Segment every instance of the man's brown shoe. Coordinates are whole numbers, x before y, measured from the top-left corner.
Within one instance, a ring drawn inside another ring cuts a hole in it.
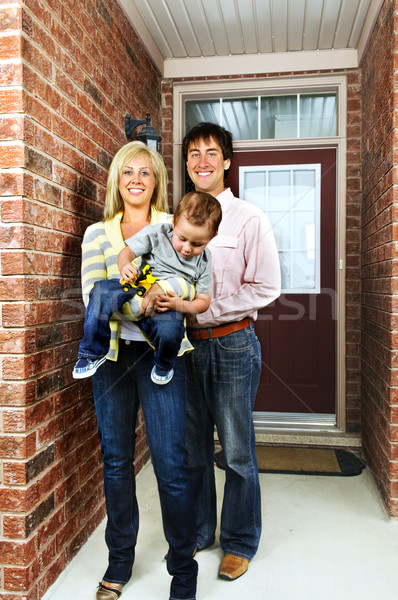
[[[238,578],[244,574],[248,569],[249,561],[244,558],[229,554],[225,554],[220,566],[219,571],[219,577],[226,580],[234,580]]]
[[[121,595],[123,586],[120,584],[111,584],[105,585],[100,581],[96,595],[96,600],[117,600]],[[111,585],[113,587],[108,587]]]

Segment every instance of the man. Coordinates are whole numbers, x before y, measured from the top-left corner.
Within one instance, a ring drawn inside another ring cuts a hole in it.
[[[219,571],[219,578],[234,580],[244,574],[258,547],[261,531],[260,489],[255,451],[255,440],[252,413],[261,373],[261,350],[253,326],[258,310],[275,300],[280,295],[280,269],[277,250],[270,222],[260,209],[233,196],[231,190],[225,188],[224,180],[230,166],[233,152],[231,134],[220,126],[210,123],[199,123],[183,139],[182,150],[188,173],[197,191],[205,191],[217,197],[222,207],[222,219],[218,235],[208,244],[212,254],[213,280],[213,297],[209,310],[190,319],[188,333],[195,348],[187,359],[188,400],[187,405],[187,435],[188,458],[193,480],[197,519],[197,549],[200,550],[214,544],[216,524],[216,496],[214,470],[214,424],[224,453],[226,476],[220,526],[220,544],[224,554]]]

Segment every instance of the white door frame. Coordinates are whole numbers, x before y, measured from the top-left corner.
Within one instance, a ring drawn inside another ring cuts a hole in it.
[[[306,76],[306,77],[242,79],[173,82],[173,205],[177,204],[182,195],[184,170],[181,153],[181,146],[184,133],[184,104],[187,99],[200,99],[220,97],[243,97],[268,94],[337,92],[337,125],[338,135],[331,138],[252,141],[234,141],[234,149],[239,150],[313,148],[336,148],[337,166],[336,197],[336,281],[337,299],[336,316],[337,320],[336,333],[337,364],[336,383],[336,419],[334,423],[329,420],[321,422],[290,419],[280,421],[276,416],[274,424],[257,423],[259,428],[273,427],[287,429],[304,429],[337,432],[346,432],[346,327],[345,323],[346,309],[345,303],[346,289],[346,170],[347,82],[346,75]]]

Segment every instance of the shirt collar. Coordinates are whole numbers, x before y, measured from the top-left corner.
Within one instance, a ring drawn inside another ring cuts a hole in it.
[[[221,205],[222,209],[223,212],[227,212],[231,203],[233,196],[232,192],[230,188],[226,188],[219,194],[218,194],[217,198],[219,201]]]

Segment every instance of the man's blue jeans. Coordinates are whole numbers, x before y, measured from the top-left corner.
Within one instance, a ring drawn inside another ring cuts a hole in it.
[[[214,542],[217,518],[216,509],[216,495],[214,471],[214,425],[216,425],[226,464],[226,476],[220,526],[220,543],[223,551],[250,560],[256,553],[261,533],[261,504],[257,462],[255,454],[255,440],[252,413],[259,382],[261,369],[261,349],[253,325],[223,337],[194,342],[195,349],[187,358],[187,425],[186,440],[189,464],[193,482],[197,521],[197,549],[209,546]]]
[[[79,346],[78,357],[95,360],[108,354],[111,334],[109,323],[110,318],[112,314],[121,310],[122,306],[136,295],[134,288],[127,287],[127,292],[117,279],[97,280],[89,293],[89,302],[86,310],[84,324],[84,334]],[[152,317],[139,319],[136,324],[145,334],[151,343],[155,347],[154,362],[160,371],[160,373],[169,371],[174,365],[185,330],[183,316],[175,311],[168,311],[164,313],[157,313]],[[137,316],[139,315],[139,305],[137,301]]]
[[[131,342],[120,340],[118,361],[106,360],[103,366],[93,376],[94,397],[103,458],[104,483],[107,511],[106,541],[109,551],[109,566],[103,578],[108,582],[125,584],[130,578],[134,561],[139,521],[134,472],[135,429],[138,409],[141,403],[145,421],[147,440],[158,485],[164,532],[169,547],[167,569],[172,576],[170,599],[195,599],[197,574],[197,564],[193,557],[196,540],[196,532],[191,484],[187,465],[184,440],[185,426],[185,372],[183,358],[177,359],[175,366],[175,375],[167,386],[160,386],[152,383],[150,375],[153,364],[153,353],[146,342]],[[159,547],[155,546],[153,560],[158,560]]]

